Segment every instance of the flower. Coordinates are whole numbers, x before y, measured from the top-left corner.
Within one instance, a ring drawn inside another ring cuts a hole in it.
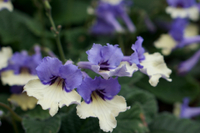
[[[88,54],[88,58],[89,62],[86,62],[82,61],[78,63],[79,68],[90,69],[99,74],[106,79],[107,79],[112,76],[129,76],[130,74],[131,73],[127,72],[126,63],[124,62],[122,62],[123,54],[120,48],[118,48],[118,45],[114,45],[107,44],[107,46],[103,46],[99,44],[93,44],[93,47],[85,53],[87,53]]]
[[[188,43],[193,44],[199,41],[200,40],[198,36],[198,30],[197,26],[192,24],[188,24],[188,21],[186,19],[176,18],[172,23],[171,28],[168,34],[162,34],[161,36],[154,44],[156,48],[161,48],[164,55],[169,55],[173,49],[182,47]],[[190,42],[187,41],[190,40]]]
[[[36,71],[37,70],[35,70],[37,66],[40,62],[42,58],[40,51],[41,50],[37,48],[39,47],[35,47],[35,54],[31,56],[28,55],[27,51],[22,51],[21,53],[17,52],[13,54],[13,56],[9,59],[9,63],[7,67],[2,71],[1,75],[1,79],[4,85],[5,84],[9,84],[10,86],[15,85],[25,85],[29,80],[37,78]]]
[[[184,74],[190,71],[199,60],[200,56],[200,50],[198,50],[194,55],[187,60],[181,63],[178,68],[178,72],[181,74]]]
[[[198,5],[196,1],[197,0],[167,0],[167,1],[169,5],[166,9],[166,12],[171,15],[172,18],[179,18],[177,17],[184,18],[188,18],[195,21],[199,19],[199,10]]]
[[[125,56],[123,59],[123,61],[127,61],[130,64],[136,64],[139,70],[143,73],[148,75],[150,79],[149,78],[149,82],[152,86],[156,86],[159,81],[159,78],[164,78],[168,81],[172,81],[171,80],[169,77],[170,73],[171,75],[171,70],[168,68],[167,67],[165,63],[162,55],[158,53],[150,54],[146,52],[146,54],[144,48],[142,47],[143,39],[142,37],[137,37],[137,39],[136,43],[132,45],[132,50],[133,48],[134,52],[131,56]],[[135,67],[130,67],[129,65],[129,72],[131,72],[137,70]]]
[[[135,27],[132,22],[128,15],[127,14],[125,9],[127,5],[124,0],[102,0],[100,1],[99,1],[98,5],[95,11],[96,16],[97,14],[97,19],[95,23],[91,29],[91,32],[95,34],[111,34],[115,32],[124,32],[124,29],[117,20],[117,18],[121,18],[126,24],[130,32],[134,32],[135,31]]]
[[[192,118],[192,117],[200,115],[200,107],[189,107],[189,98],[185,98],[184,97],[183,102],[181,106],[181,109],[180,118]]]
[[[13,11],[13,6],[10,0],[0,0],[0,10],[7,9],[10,11]]]
[[[0,53],[0,58],[1,56],[0,63],[0,70],[3,68],[7,67],[8,63],[8,60],[11,58],[12,54],[12,49],[9,47],[2,47]]]
[[[112,132],[113,128],[115,128],[117,124],[117,122],[115,118],[121,112],[128,110],[125,99],[121,96],[117,95],[120,90],[121,87],[117,80],[117,78],[110,78],[107,80],[103,79],[100,77],[95,77],[95,79],[93,79],[86,77],[83,81],[83,82],[77,89],[78,93],[83,97],[84,101],[79,105],[77,105],[77,114],[80,118],[84,119],[88,117],[96,117],[99,119],[99,123],[100,127],[103,131],[108,132],[108,131]]]
[[[1,109],[0,112],[0,118],[3,114],[3,111]],[[1,124],[1,119],[0,122],[0,127],[2,123]]]
[[[38,104],[40,104],[44,110],[49,109],[50,116],[54,116],[57,112],[59,106],[60,108],[64,105],[70,106],[69,105],[74,103],[79,104],[81,99],[80,95],[74,90],[77,87],[82,83],[82,74],[78,67],[69,62],[71,62],[72,61],[67,62],[64,66],[61,61],[56,58],[49,57],[45,57],[36,69],[39,79],[35,79],[30,81],[25,85],[24,90],[27,94],[28,96],[32,96],[36,98],[38,100]]]

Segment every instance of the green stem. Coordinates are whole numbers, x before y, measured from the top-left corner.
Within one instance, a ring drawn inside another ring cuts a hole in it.
[[[57,29],[53,19],[52,16],[51,11],[51,7],[48,1],[49,0],[44,0],[44,5],[46,9],[48,18],[49,18],[50,22],[52,26],[52,31],[54,32],[56,40],[57,45],[60,55],[62,62],[65,63],[65,57],[63,49],[61,43],[60,39],[60,35],[58,34],[60,34],[58,29]]]
[[[5,108],[10,111],[10,112],[13,116],[15,119],[16,120],[21,122],[22,120],[22,118],[13,111],[10,107],[5,104],[0,102],[0,106],[1,106]]]
[[[123,44],[123,39],[121,34],[118,34],[118,42],[121,49],[124,54],[125,54],[124,43]]]

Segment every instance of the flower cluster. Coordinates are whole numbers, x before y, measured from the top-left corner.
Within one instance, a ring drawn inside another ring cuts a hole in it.
[[[197,25],[190,23],[189,19],[196,20],[198,20],[199,16],[199,4],[194,0],[177,0],[171,1],[173,0],[167,0],[167,1],[170,6],[166,8],[167,13],[171,13],[172,18],[174,18],[173,22],[171,24],[169,32],[166,34],[162,34],[158,40],[154,43],[156,48],[160,48],[161,49],[163,54],[165,55],[169,55],[172,51],[176,49],[186,47],[186,45],[188,49],[193,49],[197,48],[197,43],[200,42],[200,37],[198,32],[199,32]],[[197,51],[191,58],[179,64],[178,71],[180,74],[184,74],[190,71],[195,65],[198,61],[200,57],[199,51]]]
[[[159,78],[164,78],[169,81],[172,81],[169,77],[171,70],[167,68],[162,56],[158,53],[150,54],[146,52],[142,46],[143,38],[138,36],[136,43],[132,45],[133,54],[129,56],[124,56],[120,48],[116,45],[107,44],[105,47],[99,44],[93,44],[92,48],[86,52],[88,55],[88,61],[83,61],[77,62],[78,66],[74,65],[72,61],[69,60],[64,64],[55,57],[47,57],[43,58],[40,64],[35,68],[38,78],[31,80],[24,86],[24,90],[28,96],[34,96],[38,101],[37,103],[41,105],[44,110],[49,109],[50,116],[54,116],[58,112],[58,108],[64,107],[64,105],[68,106],[71,104],[77,104],[77,114],[80,118],[84,119],[88,117],[98,117],[99,121],[100,128],[104,131],[108,132],[113,130],[116,126],[117,122],[115,118],[120,112],[124,112],[128,109],[125,98],[117,95],[120,91],[121,87],[118,81],[117,77],[127,76],[132,78],[132,74],[136,71],[141,71],[149,76],[149,81],[152,86],[156,86],[159,81]],[[93,79],[86,73],[82,71],[84,69],[89,69],[102,76],[103,77],[96,77]],[[81,103],[81,96],[84,99]],[[77,87],[77,92],[75,90]]]

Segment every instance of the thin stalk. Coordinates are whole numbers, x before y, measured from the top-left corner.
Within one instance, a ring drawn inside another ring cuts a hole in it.
[[[118,34],[118,42],[121,49],[124,54],[125,54],[124,43],[123,44],[123,39],[121,34]]]
[[[65,63],[65,57],[61,43],[60,38],[60,34],[59,36],[60,33],[58,29],[57,27],[56,29],[56,26],[52,17],[51,11],[51,7],[48,1],[49,0],[44,0],[44,5],[46,10],[47,16],[48,17],[50,22],[52,26],[52,31],[54,32],[56,40],[57,45],[60,55],[62,62]]]
[[[21,122],[22,120],[22,118],[13,111],[10,107],[5,104],[0,102],[0,106],[4,107],[5,108],[9,111],[10,111],[10,112],[15,119],[16,120]]]

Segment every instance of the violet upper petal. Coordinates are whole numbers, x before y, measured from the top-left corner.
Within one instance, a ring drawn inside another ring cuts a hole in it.
[[[61,66],[59,70],[59,74],[62,79],[64,79],[64,86],[63,86],[66,92],[69,92],[78,87],[82,82],[82,74],[80,69],[78,69],[78,67],[72,64],[69,64]]]
[[[88,54],[88,60],[92,63],[96,65],[100,64],[98,63],[101,62],[102,57],[101,56],[101,50],[102,46],[99,44],[93,44],[92,48],[89,50],[85,52]]]
[[[43,84],[51,84],[51,82],[56,75],[56,77],[59,76],[59,67],[63,66],[62,65],[62,62],[56,58],[49,57],[45,57],[45,59],[44,57],[41,63],[40,63],[36,69],[37,73],[37,74],[39,78]]]
[[[101,83],[99,87],[99,90],[103,90],[103,92],[102,92],[104,96],[104,98],[111,100],[109,99],[111,99],[118,94],[121,88],[121,87],[117,79],[118,78],[114,78],[110,77],[112,78],[107,79],[109,80],[101,79]]]
[[[100,82],[101,78],[99,77],[95,77],[95,79],[90,78],[86,77],[87,78],[84,78],[82,83],[77,89],[77,91],[81,96],[83,98],[85,102],[89,104],[91,101],[91,96],[92,92],[98,88],[99,88],[99,85],[101,81]]]

